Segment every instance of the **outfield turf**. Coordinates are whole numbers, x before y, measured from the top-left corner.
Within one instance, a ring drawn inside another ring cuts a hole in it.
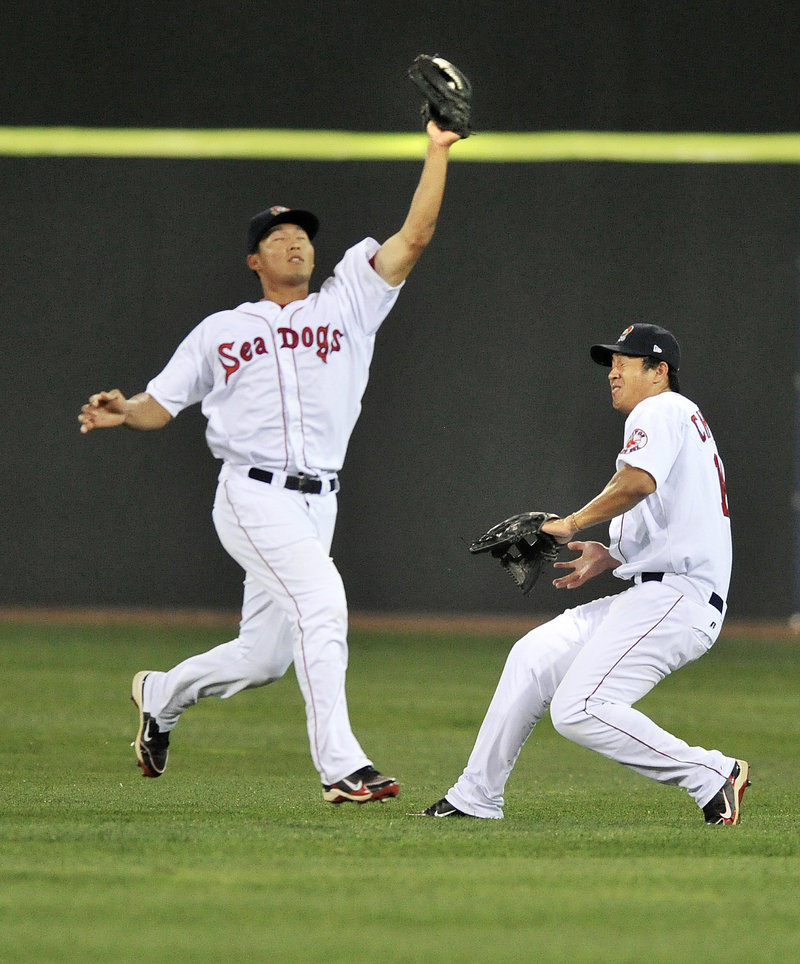
[[[560,738],[546,720],[535,730],[508,784],[505,821],[433,821],[406,815],[443,795],[463,767],[513,636],[502,634],[453,635],[441,630],[352,632],[349,689],[352,725],[378,766],[402,780],[402,797],[380,806],[325,805],[307,750],[302,702],[292,672],[281,682],[225,701],[206,700],[185,715],[174,734],[168,772],[158,780],[141,779],[130,744],[137,720],[129,695],[130,677],[139,669],[162,668],[225,639],[225,630],[191,627],[42,625],[11,621],[1,625],[3,737],[0,747],[0,962],[357,961],[530,962],[787,961],[799,960],[800,832],[798,828],[800,639],[726,634],[707,657],[666,680],[640,704],[655,720],[690,741],[748,759],[754,770],[739,827],[708,828],[684,791],[656,785]]]

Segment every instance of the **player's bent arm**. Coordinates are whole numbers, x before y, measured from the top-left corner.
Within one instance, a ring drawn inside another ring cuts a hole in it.
[[[404,281],[433,237],[444,193],[450,146],[461,138],[451,131],[442,131],[431,120],[427,127],[429,139],[427,152],[421,176],[404,223],[400,230],[385,241],[376,254],[373,264],[378,274],[390,285],[397,285]]]
[[[656,483],[653,477],[644,470],[624,464],[613,476],[602,491],[582,508],[561,519],[545,523],[543,530],[553,535],[562,543],[568,542],[575,533],[623,514],[633,508],[656,490]]]
[[[79,417],[82,434],[98,428],[109,428],[123,425],[134,430],[142,431],[155,430],[164,427],[172,418],[169,412],[148,393],[140,393],[128,399],[118,389],[92,394],[88,403],[82,407]]]

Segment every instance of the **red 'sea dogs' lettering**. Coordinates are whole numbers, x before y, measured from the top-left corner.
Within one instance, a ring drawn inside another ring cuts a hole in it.
[[[301,346],[308,348],[316,347],[316,354],[323,362],[327,362],[327,358],[330,353],[340,351],[343,332],[337,329],[329,333],[329,326],[321,326],[314,330],[307,326],[297,331],[290,328],[278,328],[280,339],[279,347],[295,349]],[[259,336],[251,341],[245,341],[240,344],[233,342],[222,343],[218,347],[218,355],[225,371],[225,382],[245,364],[258,355],[269,354],[263,338]]]
[[[258,336],[252,342],[246,341],[237,347],[236,343],[232,342],[224,343],[218,346],[218,355],[225,371],[225,380],[226,384],[231,376],[241,367],[242,362],[248,362],[258,355],[268,354],[268,350],[263,338]]]
[[[299,331],[289,328],[279,328],[277,333],[281,336],[282,342],[280,347],[294,349],[301,345],[307,348],[316,346],[316,354],[323,362],[327,362],[328,353],[341,351],[341,338],[344,333],[335,328],[329,335],[329,326],[321,326],[317,328],[315,333],[312,328],[306,326]]]

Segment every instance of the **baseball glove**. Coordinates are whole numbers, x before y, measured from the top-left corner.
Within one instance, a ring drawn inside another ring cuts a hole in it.
[[[453,64],[440,56],[418,55],[408,70],[408,75],[411,80],[422,92],[425,98],[422,110],[424,126],[431,119],[442,130],[451,130],[464,139],[472,133],[470,124],[472,86],[467,77]]]
[[[545,522],[560,517],[555,514],[538,511],[532,511],[515,515],[493,527],[471,544],[469,548],[472,553],[490,552],[511,576],[524,594],[528,594],[537,582],[544,561],[554,562],[561,547],[550,534],[539,531]]]

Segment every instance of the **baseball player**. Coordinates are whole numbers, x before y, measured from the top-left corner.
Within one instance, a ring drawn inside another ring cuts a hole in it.
[[[749,781],[749,763],[718,751],[690,745],[662,729],[633,706],[664,677],[706,653],[718,637],[725,614],[731,567],[730,518],[723,465],[710,427],[697,406],[679,391],[680,350],[671,332],[651,324],[633,324],[614,343],[591,346],[593,361],[608,367],[612,406],[626,417],[623,446],[617,457],[615,474],[601,492],[573,514],[546,522],[541,528],[580,555],[554,566],[570,571],[553,582],[557,588],[575,589],[605,570],[634,584],[625,591],[570,609],[524,636],[512,648],[465,770],[446,796],[422,812],[421,816],[503,818],[504,786],[524,743],[549,706],[553,727],[562,735],[659,782],[681,786],[694,798],[709,824],[738,824],[741,800]],[[610,519],[610,544],[574,540],[575,534]]]
[[[309,293],[318,220],[311,212],[274,205],[250,221],[247,243],[247,264],[260,280],[264,298],[209,315],[186,337],[161,373],[149,382],[144,392],[127,399],[119,390],[98,392],[80,411],[81,432],[123,425],[136,430],[161,429],[188,406],[199,402],[208,421],[206,436],[212,454],[223,461],[212,516],[221,544],[246,572],[239,636],[166,671],[141,671],[133,677],[132,697],[140,716],[134,746],[144,777],[158,778],[166,768],[170,735],[183,712],[205,696],[229,697],[244,689],[266,685],[282,677],[292,662],[304,697],[311,756],[322,781],[324,801],[361,803],[398,796],[399,783],[376,769],[351,730],[345,693],[347,658],[347,603],[341,578],[329,555],[337,511],[338,473],[361,406],[377,331],[392,307],[405,280],[432,238],[442,201],[450,148],[460,135],[427,122],[428,151],[406,219],[399,231],[381,245],[369,237],[349,249],[317,293]]]

